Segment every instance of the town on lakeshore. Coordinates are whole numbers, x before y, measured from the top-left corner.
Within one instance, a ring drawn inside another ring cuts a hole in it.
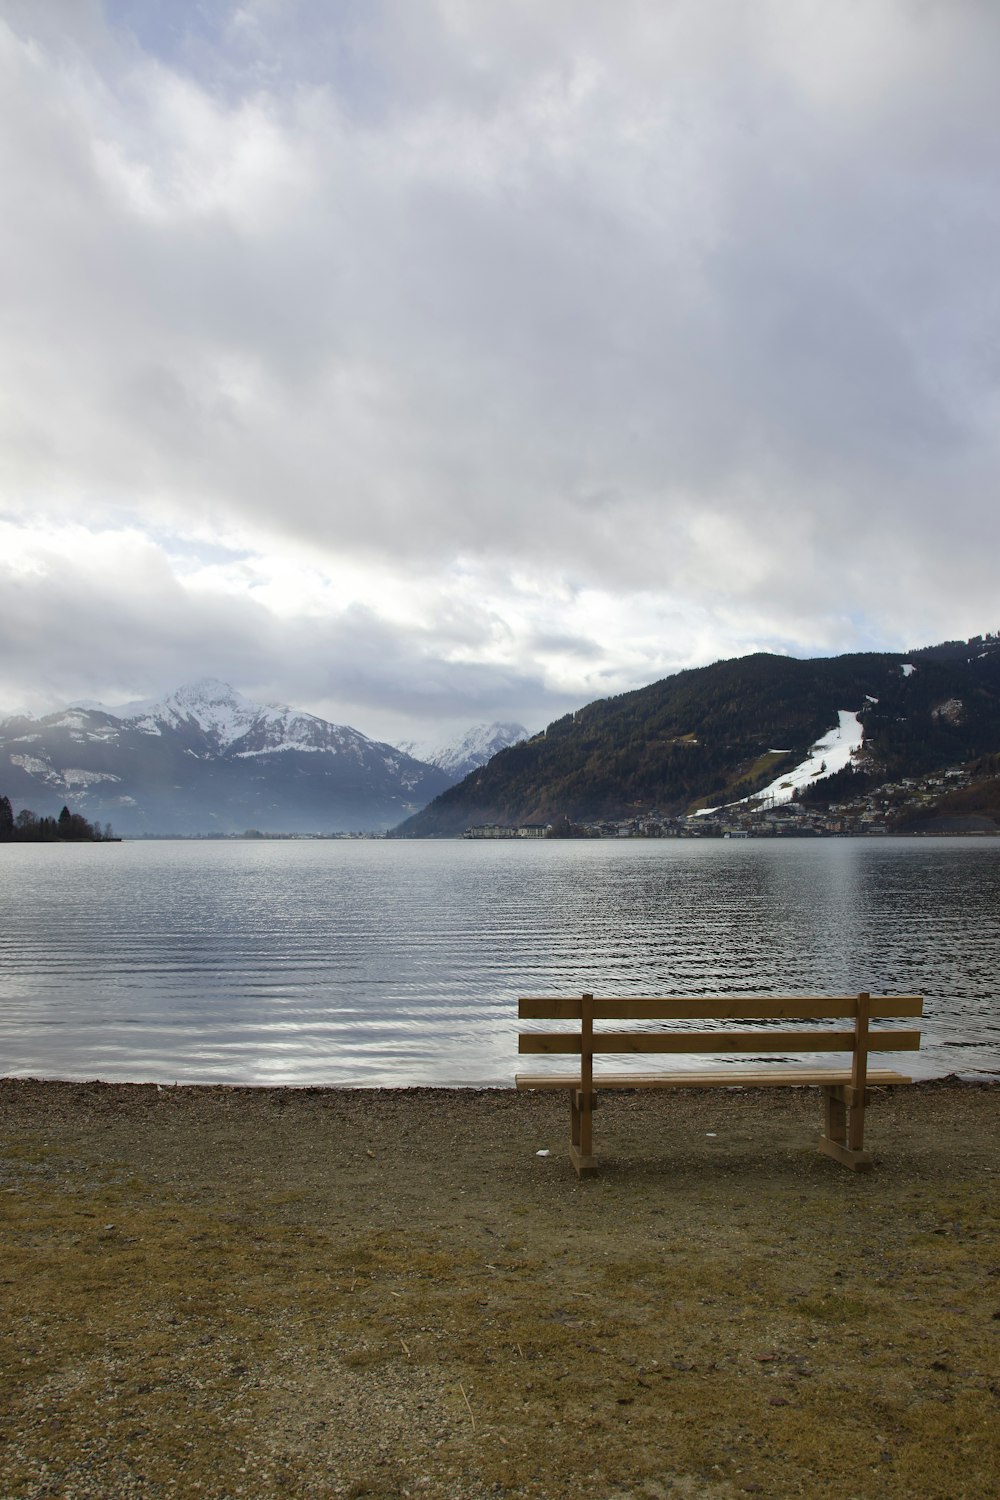
[[[971,826],[969,818],[955,819],[951,828],[948,819],[938,819],[933,830],[909,826],[946,793],[968,786],[972,778],[964,768],[955,767],[921,778],[906,778],[882,785],[853,800],[816,807],[794,800],[780,802],[761,798],[673,817],[654,809],[623,819],[571,823],[566,819],[519,825],[489,823],[467,827],[463,836],[467,839],[606,838],[681,838],[720,837],[732,839],[788,837],[863,836],[921,833],[995,835],[998,831],[993,821],[983,818],[981,827]]]

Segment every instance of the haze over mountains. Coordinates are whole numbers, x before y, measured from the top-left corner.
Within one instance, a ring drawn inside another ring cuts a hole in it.
[[[454,782],[455,773],[341,725],[284,706],[254,704],[223,682],[207,678],[180,688],[160,701],[141,701],[110,709],[94,703],[78,704],[41,718],[15,717],[0,722],[0,788],[17,808],[28,806],[40,814],[56,813],[66,801],[93,822],[110,822],[118,834],[230,834],[252,829],[288,833],[368,832],[388,829]],[[488,745],[498,725],[470,732],[452,754],[459,765],[472,765],[476,738]]]
[[[435,766],[445,771],[454,782],[460,780],[486,763],[501,750],[529,738],[529,731],[521,725],[510,723],[493,723],[472,728],[456,742],[406,741],[399,743],[398,748],[416,759]]]
[[[685,671],[633,692],[589,704],[527,740],[521,725],[481,725],[454,744],[393,746],[287,706],[254,704],[223,683],[207,679],[179,689],[159,702],[137,702],[113,709],[82,703],[41,718],[16,717],[0,722],[0,793],[42,815],[56,815],[65,802],[93,823],[109,822],[121,834],[184,834],[385,832],[414,837],[456,836],[473,824],[628,818],[654,809],[671,816],[747,798],[790,773],[845,716],[857,717],[864,743],[854,763],[872,780],[914,776],[1000,754],[1000,636],[988,635],[906,653],[866,653],[805,661],[762,653]]]

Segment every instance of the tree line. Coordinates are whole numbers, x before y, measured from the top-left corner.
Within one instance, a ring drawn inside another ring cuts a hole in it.
[[[31,809],[23,808],[15,815],[9,798],[4,794],[0,799],[0,842],[112,841],[115,836],[109,823],[102,827],[91,823],[79,813],[72,813],[65,805],[57,817],[36,815]]]

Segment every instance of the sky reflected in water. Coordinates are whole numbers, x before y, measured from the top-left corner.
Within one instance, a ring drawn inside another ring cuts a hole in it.
[[[0,1074],[155,1081],[314,1084],[511,1084],[516,1067],[516,997],[527,993],[682,994],[888,992],[926,995],[922,1053],[882,1059],[919,1076],[1000,1074],[1000,841],[942,840],[707,841],[640,842],[168,842],[52,847],[29,845],[0,847],[0,881],[6,918],[0,941]]]

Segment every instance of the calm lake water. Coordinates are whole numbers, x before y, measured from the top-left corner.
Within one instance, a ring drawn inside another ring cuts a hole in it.
[[[0,847],[0,1074],[85,1079],[311,1084],[511,1084],[516,1066],[516,997],[520,994],[635,994],[912,992],[926,995],[925,1048],[883,1061],[920,1076],[1000,1075],[1000,841],[942,840],[479,842],[176,842]]]

